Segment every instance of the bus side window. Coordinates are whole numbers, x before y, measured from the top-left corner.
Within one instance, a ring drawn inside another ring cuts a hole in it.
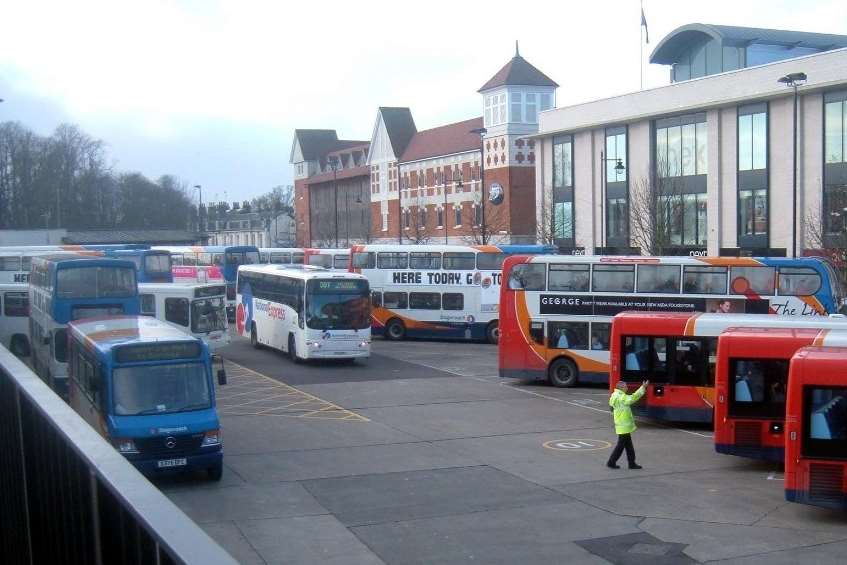
[[[382,307],[382,293],[374,290],[371,294],[371,303],[374,308]]]
[[[531,321],[529,329],[530,336],[534,342],[540,345],[544,345],[544,322],[538,321]]]
[[[197,266],[197,257],[195,253],[185,253],[183,256],[183,264],[186,266]]]
[[[29,297],[27,292],[7,292],[4,297],[3,304],[3,312],[6,317],[25,317],[29,316]]]
[[[21,261],[19,256],[4,256],[0,258],[0,271],[21,271]]]
[[[774,289],[775,269],[772,267],[756,266],[731,266],[730,285],[730,292],[733,294],[744,295],[755,294],[761,296],[770,296],[774,294]]]
[[[533,264],[531,263],[517,264],[511,269],[508,284],[509,289],[518,290],[544,290],[546,281],[546,265],[542,263]]]
[[[588,349],[588,322],[548,322],[547,332],[548,338],[548,347],[558,349],[574,349],[583,350]]]
[[[139,294],[140,302],[140,310],[142,315],[153,316],[154,318],[156,313],[155,302],[155,296],[151,294]]]
[[[212,256],[212,265],[217,266],[222,266],[224,262],[224,258],[222,253],[214,253]]]
[[[188,327],[189,323],[189,311],[188,300],[185,298],[165,298],[165,315],[166,321],[171,322],[184,327]]]
[[[383,295],[383,303],[385,308],[392,309],[407,309],[408,305],[408,295],[404,292],[385,292]]]
[[[183,264],[183,255],[180,253],[172,253],[171,256],[172,265],[177,266],[182,266]]]
[[[593,322],[591,325],[591,339],[590,350],[597,350],[608,351],[609,349],[610,334],[611,324],[603,322]]]
[[[442,296],[442,306],[443,310],[459,310],[459,311],[464,309],[464,294],[460,293],[444,293]]]
[[[375,268],[375,252],[355,252],[352,256],[352,264],[353,268],[360,268],[371,269]]]

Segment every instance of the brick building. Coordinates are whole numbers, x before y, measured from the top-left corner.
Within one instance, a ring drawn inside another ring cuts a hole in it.
[[[325,232],[341,232],[339,244],[365,241],[383,243],[510,243],[536,242],[537,238],[535,223],[535,142],[524,138],[538,132],[538,113],[555,107],[556,83],[520,56],[516,49],[515,56],[479,89],[484,115],[418,132],[410,108],[380,107],[369,143],[339,140],[334,130],[296,130],[290,161],[294,167],[297,240],[300,245],[329,245]],[[339,214],[337,220],[332,199],[337,185]],[[333,173],[330,163],[341,163]]]

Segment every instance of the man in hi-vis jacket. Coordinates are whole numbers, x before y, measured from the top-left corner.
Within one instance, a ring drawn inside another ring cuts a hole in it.
[[[624,450],[626,451],[629,469],[641,469],[642,467],[636,464],[634,448],[631,435],[636,429],[634,418],[630,406],[636,403],[644,394],[649,381],[644,381],[639,389],[629,396],[626,392],[628,386],[624,381],[619,381],[609,400],[609,405],[613,410],[615,430],[618,437],[617,443],[607,463],[607,467],[618,470],[617,462]]]

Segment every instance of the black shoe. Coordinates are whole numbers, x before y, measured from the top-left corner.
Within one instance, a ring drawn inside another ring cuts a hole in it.
[[[627,467],[631,470],[639,470],[643,468],[643,467],[637,464],[632,464]]]
[[[606,466],[611,469],[618,469],[620,468],[619,465],[612,463],[607,463]]]

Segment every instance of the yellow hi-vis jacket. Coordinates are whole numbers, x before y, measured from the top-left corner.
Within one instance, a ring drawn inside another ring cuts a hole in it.
[[[609,406],[613,408],[614,414],[614,421],[616,434],[620,435],[625,434],[629,434],[635,431],[636,427],[633,415],[630,406],[638,401],[645,394],[645,388],[643,384],[640,388],[630,395],[616,388],[609,399]]]

